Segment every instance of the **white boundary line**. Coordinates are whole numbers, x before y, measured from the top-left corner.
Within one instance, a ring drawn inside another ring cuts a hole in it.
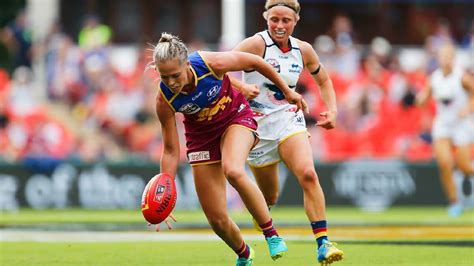
[[[42,231],[9,231],[2,230],[0,233],[0,242],[24,242],[28,241],[37,242],[117,242],[139,242],[148,241],[152,242],[159,241],[221,241],[214,233],[198,233],[188,232],[184,233],[158,232],[94,232],[90,231],[76,232]],[[285,235],[285,240],[302,240],[314,241],[314,237],[310,235],[305,236],[295,235]],[[244,234],[244,238],[247,240],[264,240],[262,234]]]

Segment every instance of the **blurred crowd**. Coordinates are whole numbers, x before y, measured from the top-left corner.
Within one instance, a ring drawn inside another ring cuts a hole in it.
[[[154,111],[154,104],[159,78],[153,70],[146,71],[147,64],[151,59],[151,47],[142,47],[133,68],[128,71],[121,71],[120,66],[111,63],[112,30],[95,16],[87,17],[78,36],[72,37],[63,32],[59,23],[54,25],[45,39],[39,43],[32,43],[30,30],[24,13],[20,12],[13,22],[1,30],[0,39],[12,54],[14,70],[11,75],[5,70],[0,68],[0,160],[15,161],[37,158],[44,160],[75,160],[89,162],[104,160],[116,162],[127,161],[159,161],[162,147],[159,124]],[[331,76],[337,94],[339,113],[337,129],[328,131],[314,127],[314,123],[323,107],[317,88],[309,73],[303,73],[297,88],[309,102],[311,111],[307,118],[316,159],[324,161],[343,160],[350,158],[400,158],[410,160],[431,160],[430,129],[435,105],[422,109],[414,106],[414,96],[424,85],[428,76],[437,66],[434,53],[444,42],[452,42],[465,49],[473,49],[474,24],[464,40],[454,40],[451,36],[448,22],[440,20],[438,26],[426,40],[425,48],[426,60],[421,67],[408,71],[401,67],[399,50],[382,37],[375,37],[370,45],[361,45],[349,17],[340,15],[334,18],[333,24],[326,34],[318,36],[314,41],[314,47]],[[40,88],[31,67],[34,60],[43,62],[47,88]],[[192,49],[208,49],[202,41],[189,44]],[[183,139],[181,157],[185,155]]]

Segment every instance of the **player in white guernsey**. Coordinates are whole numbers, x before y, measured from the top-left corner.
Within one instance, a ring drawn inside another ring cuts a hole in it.
[[[451,44],[440,47],[438,54],[439,68],[434,71],[430,77],[424,90],[417,95],[417,104],[422,105],[432,96],[436,103],[436,114],[432,125],[433,148],[440,172],[442,186],[449,202],[448,213],[451,216],[459,216],[463,211],[463,207],[459,200],[456,190],[453,174],[454,167],[458,167],[465,175],[464,186],[464,190],[470,190],[470,181],[468,178],[474,174],[470,156],[474,132],[474,120],[473,116],[474,112],[474,82],[473,77],[454,67],[455,49]]]
[[[325,199],[314,166],[312,150],[303,114],[301,111],[295,113],[296,108],[285,100],[280,90],[269,80],[254,71],[244,71],[244,83],[234,79],[233,83],[249,100],[250,105],[254,112],[254,116],[258,123],[258,133],[261,140],[250,153],[247,161],[250,166],[258,184],[264,195],[269,208],[277,202],[279,190],[278,163],[282,160],[297,178],[304,194],[304,207],[317,243],[317,260],[324,265],[342,259],[343,252],[335,247],[328,239],[326,222]],[[275,1],[267,0],[263,15],[267,22],[268,29],[242,41],[234,50],[252,53],[260,56],[277,71],[292,89],[296,89],[296,84],[303,69],[307,69],[312,75],[320,88],[322,99],[326,105],[327,111],[321,113],[321,118],[316,124],[326,129],[335,128],[337,112],[335,92],[331,81],[325,69],[320,63],[318,56],[309,43],[300,40],[291,36],[299,18],[300,6],[297,0]]]

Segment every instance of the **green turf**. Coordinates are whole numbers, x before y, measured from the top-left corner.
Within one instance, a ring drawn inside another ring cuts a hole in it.
[[[357,225],[380,224],[391,224],[396,225],[413,224],[428,225],[426,224],[443,225],[465,225],[474,224],[474,210],[468,210],[461,217],[455,218],[451,218],[447,216],[445,208],[439,207],[394,207],[380,213],[365,212],[355,208],[328,207],[327,213],[328,219],[332,225],[343,224]],[[22,225],[44,223],[144,223],[143,218],[139,210],[88,210],[80,209],[52,210],[40,210],[22,209],[17,212],[2,212],[0,215],[0,225],[4,226],[13,225]],[[277,207],[272,210],[272,217],[276,223],[303,224],[308,223],[303,208],[289,208]],[[174,212],[175,217],[182,223],[194,223],[203,224],[207,223],[204,215],[201,210],[191,211],[186,211],[178,210]],[[250,215],[245,211],[234,211],[231,214],[235,221],[245,223],[250,221]]]
[[[170,242],[154,242],[89,243],[33,243],[29,242],[13,243],[0,243],[0,265],[97,265],[216,265],[233,265],[235,261],[235,256],[229,248],[219,241],[210,241]],[[471,265],[474,255],[472,247],[447,247],[423,245],[374,245],[351,243],[340,243],[339,247],[345,251],[344,261],[335,265]],[[277,265],[294,266],[316,265],[314,254],[315,244],[312,242],[288,241],[290,251],[287,256],[275,262],[269,258],[266,244],[262,241],[250,241],[251,246],[255,249],[257,256],[254,265]]]

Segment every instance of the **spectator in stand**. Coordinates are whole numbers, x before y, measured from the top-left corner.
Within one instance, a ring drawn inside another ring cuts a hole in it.
[[[468,27],[468,31],[466,35],[463,38],[461,42],[461,47],[468,49],[471,49],[471,52],[474,52],[474,19],[471,19],[470,26]]]
[[[427,72],[431,73],[438,68],[437,54],[439,49],[446,44],[454,44],[455,42],[452,36],[451,30],[450,26],[449,21],[444,18],[440,18],[437,23],[435,27],[434,31],[431,35],[427,37],[425,44],[425,48],[428,55],[427,66]]]
[[[4,100],[4,97],[6,97],[6,94],[8,90],[9,84],[10,83],[9,76],[6,70],[1,68],[0,69],[0,101]]]
[[[106,25],[99,23],[99,18],[95,15],[89,15],[84,19],[84,24],[82,28],[79,33],[79,47],[85,50],[93,50],[100,49],[108,45],[110,41],[112,36],[112,32],[110,28]]]
[[[69,36],[62,31],[60,22],[55,21],[52,25],[50,30],[47,35],[43,44],[44,56],[46,67],[47,90],[48,98],[52,100],[64,102],[71,105],[75,104],[85,96],[87,89],[84,83],[81,65],[83,57],[82,52]]]
[[[468,49],[469,54],[471,59],[470,61],[470,65],[468,67],[468,71],[472,74],[474,74],[474,19],[471,19],[470,28],[468,32],[464,37],[461,43],[461,46],[466,49]]]
[[[84,73],[87,84],[91,90],[95,90],[101,87],[101,83],[110,77],[112,71],[110,66],[108,50],[107,48],[111,40],[112,32],[108,26],[100,23],[98,17],[94,15],[88,15],[84,21],[84,25],[79,34],[79,47],[84,51],[84,63],[83,61]]]
[[[474,170],[471,164],[471,151],[473,139],[472,134],[474,130],[472,122],[474,118],[474,80],[472,76],[467,73],[455,68],[454,61],[456,50],[452,44],[447,43],[439,49],[438,56],[439,68],[434,71],[424,90],[419,93],[416,99],[417,104],[422,105],[426,103],[431,96],[435,99],[437,109],[432,128],[433,146],[436,159],[440,170],[441,182],[449,204],[448,213],[451,216],[456,217],[462,214],[463,210],[463,206],[458,197],[454,180],[453,173],[454,167],[457,167],[464,173],[465,177],[463,184],[465,194],[471,194],[470,180],[467,179],[474,174]],[[456,148],[453,154],[453,147]]]
[[[388,40],[382,37],[378,36],[374,38],[373,38],[370,45],[370,49],[372,54],[377,57],[377,58],[380,63],[385,69],[389,68],[390,61],[390,57],[392,50],[391,44],[390,44]]]
[[[47,68],[48,90],[48,95],[50,99],[64,102],[68,104],[73,105],[84,99],[87,93],[87,88],[84,83],[81,65],[82,59],[82,53],[79,48],[75,45],[69,36],[63,35],[55,40],[55,43],[51,43],[56,47],[50,47],[48,54]]]
[[[33,73],[30,69],[25,66],[21,66],[16,69],[13,74],[13,79],[10,85],[7,101],[8,103],[8,107],[12,114],[18,117],[22,117],[33,116],[37,114],[42,111],[41,98],[38,90],[33,80]]]
[[[333,63],[334,59],[334,55],[336,46],[334,41],[330,36],[326,35],[321,35],[317,37],[316,37],[314,41],[313,46],[314,50],[317,51],[318,54],[320,58],[320,62],[326,67],[327,71],[331,73],[335,71]]]
[[[71,154],[71,158],[81,161],[89,163],[94,163],[102,161],[113,162],[117,162],[123,160],[126,156],[127,151],[120,147],[117,141],[114,141],[107,132],[95,127],[81,128],[75,147]]]
[[[12,160],[16,156],[13,156],[7,128],[9,124],[10,119],[6,111],[6,102],[2,97],[0,93],[0,161],[4,160],[8,160],[8,161]]]
[[[28,27],[27,20],[27,15],[25,10],[21,10],[17,15],[14,21],[7,26],[3,29],[0,35],[0,39],[6,46],[12,55],[13,57],[13,69],[16,69],[17,67],[24,66],[31,68],[32,52],[32,47],[31,32]]]
[[[380,103],[383,97],[384,91],[382,85],[383,83],[381,79],[383,75],[384,70],[377,58],[372,54],[368,54],[362,59],[360,72],[357,79],[354,79],[352,85],[348,87],[347,91],[341,98],[340,104],[338,105],[340,120],[339,118],[340,126],[349,132],[362,132],[367,130],[372,127],[378,119],[379,109]]]
[[[347,16],[342,14],[338,14],[340,15],[335,16],[329,35],[334,39],[335,43],[334,66],[337,72],[347,78],[351,78],[355,76],[359,68],[359,61],[360,56],[359,52],[355,46],[355,34],[353,30],[352,23],[351,19]]]

